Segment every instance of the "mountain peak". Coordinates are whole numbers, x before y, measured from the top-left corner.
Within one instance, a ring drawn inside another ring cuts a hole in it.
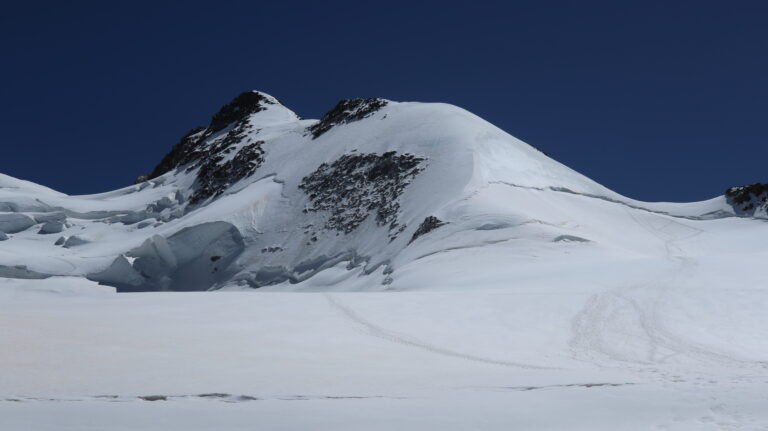
[[[160,176],[172,170],[194,162],[199,162],[214,155],[227,150],[231,145],[239,143],[248,135],[247,131],[255,127],[258,128],[298,121],[299,117],[295,113],[284,106],[274,97],[264,92],[253,90],[241,93],[215,113],[207,127],[196,127],[183,136],[180,141],[161,161],[149,175],[140,176],[135,182],[139,183]],[[230,127],[232,128],[224,134],[224,139],[219,139],[219,133]],[[216,145],[211,148],[212,140],[225,145]]]
[[[7,234],[0,255],[0,273],[29,277],[65,275],[86,277],[125,290],[195,290],[269,286],[303,282],[319,288],[327,278],[310,279],[329,268],[333,274],[366,274],[370,288],[405,289],[417,287],[409,275],[421,271],[427,278],[438,277],[447,266],[431,263],[470,249],[493,257],[500,247],[509,251],[511,259],[575,253],[591,259],[594,252],[611,254],[618,249],[628,250],[627,258],[669,248],[666,236],[648,232],[649,226],[673,227],[685,235],[700,229],[705,220],[738,216],[762,217],[768,186],[758,185],[728,190],[727,196],[692,204],[643,203],[622,196],[559,163],[465,109],[442,103],[394,102],[377,98],[342,99],[319,120],[302,120],[270,95],[256,91],[242,92],[216,112],[207,126],[193,129],[165,156],[149,178],[162,177],[125,189],[94,196],[66,196],[0,177],[0,214],[0,230]]]
[[[276,99],[263,93],[256,91],[247,91],[241,93],[230,102],[225,105],[213,116],[209,125],[207,128],[210,133],[214,133],[225,128],[229,125],[243,119],[249,115],[266,110],[268,105],[273,105],[277,104]]]

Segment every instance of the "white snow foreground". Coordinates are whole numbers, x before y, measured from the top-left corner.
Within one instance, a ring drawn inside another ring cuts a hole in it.
[[[0,282],[0,430],[160,429],[360,429],[673,430],[768,429],[768,290],[764,268],[768,230],[763,219],[740,217],[724,196],[692,204],[646,203],[627,199],[578,174],[468,112],[449,105],[366,100],[341,105],[321,122],[300,119],[270,96],[258,93],[258,104],[221,110],[208,128],[195,131],[169,170],[140,184],[100,195],[68,196],[28,182],[0,175]],[[214,289],[218,292],[146,292],[114,295],[115,291]]]

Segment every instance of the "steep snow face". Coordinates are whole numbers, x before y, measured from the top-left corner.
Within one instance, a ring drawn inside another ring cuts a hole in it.
[[[464,249],[492,250],[497,255],[532,253],[561,262],[558,252],[566,251],[597,262],[617,250],[624,258],[658,252],[658,236],[635,221],[651,217],[653,225],[680,220],[716,220],[735,215],[761,216],[764,212],[744,210],[741,198],[730,196],[692,204],[644,203],[625,198],[559,163],[480,118],[455,106],[436,103],[401,103],[380,99],[344,99],[320,120],[303,120],[270,95],[256,91],[242,93],[213,116],[208,126],[190,130],[150,174],[135,185],[108,193],[84,196],[68,196],[28,182],[0,175],[0,230],[6,238],[0,245],[0,276],[81,276],[124,290],[194,290],[270,286],[274,289],[329,289],[328,281],[314,277],[340,270],[345,274],[331,288],[358,289],[362,285],[348,277],[365,279],[365,289],[413,289],[426,280],[438,278],[447,270],[440,257]]]

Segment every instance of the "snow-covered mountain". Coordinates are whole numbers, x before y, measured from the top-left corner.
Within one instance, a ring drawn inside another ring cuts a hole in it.
[[[729,189],[726,196],[691,204],[649,203],[630,200],[590,180],[465,110],[442,103],[401,103],[380,99],[345,99],[319,120],[303,120],[273,97],[253,90],[241,94],[215,114],[207,127],[194,128],[167,154],[150,175],[139,178],[136,185],[98,195],[70,196],[22,180],[0,176],[0,277],[44,279],[53,276],[80,276],[125,291],[164,290],[199,290],[272,286],[276,289],[417,289],[427,280],[439,280],[453,266],[451,251],[469,249],[501,256],[511,254],[505,271],[520,271],[526,264],[520,254],[542,254],[541,262],[558,266],[563,253],[583,257],[602,255],[627,257],[650,253],[657,235],[648,225],[693,225],[738,216],[765,217],[766,185]],[[463,274],[462,282],[480,281],[482,274]],[[331,271],[321,280],[312,279],[324,270]]]
[[[767,185],[730,187],[723,196],[696,203],[647,203],[628,199],[592,181],[470,113],[451,105],[366,99],[344,100],[319,120],[304,120],[264,92],[243,93],[213,116],[209,126],[189,131],[153,171],[129,187],[99,195],[69,196],[29,182],[0,175],[0,430],[146,429],[151,430],[269,429],[462,430],[768,430],[768,317],[768,279],[762,266],[768,258]]]

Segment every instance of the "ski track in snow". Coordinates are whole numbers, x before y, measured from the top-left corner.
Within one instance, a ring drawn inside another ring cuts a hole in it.
[[[606,366],[595,354],[601,355],[612,361],[654,366],[662,364],[674,356],[682,355],[701,361],[726,366],[765,368],[765,364],[741,360],[712,350],[706,346],[672,333],[665,328],[661,311],[669,294],[685,276],[691,276],[695,271],[699,263],[677,243],[697,237],[705,231],[668,219],[664,225],[657,227],[649,220],[641,220],[628,208],[623,208],[633,221],[663,243],[667,259],[676,266],[669,273],[635,285],[618,287],[593,295],[573,320],[571,346],[576,357],[582,356],[591,362]],[[632,328],[627,325],[626,320],[635,322],[647,345],[644,357],[635,357],[632,352],[623,352],[619,349],[609,347],[611,342],[606,339],[608,335],[632,334]],[[685,236],[676,234],[675,229],[691,232]]]
[[[351,322],[365,334],[391,342],[417,348],[435,354],[476,362],[501,366],[542,370],[555,368],[541,366],[485,357],[456,351],[431,344],[403,334],[388,330],[365,319],[353,310],[344,304],[331,294],[324,294],[331,308],[343,317]]]

